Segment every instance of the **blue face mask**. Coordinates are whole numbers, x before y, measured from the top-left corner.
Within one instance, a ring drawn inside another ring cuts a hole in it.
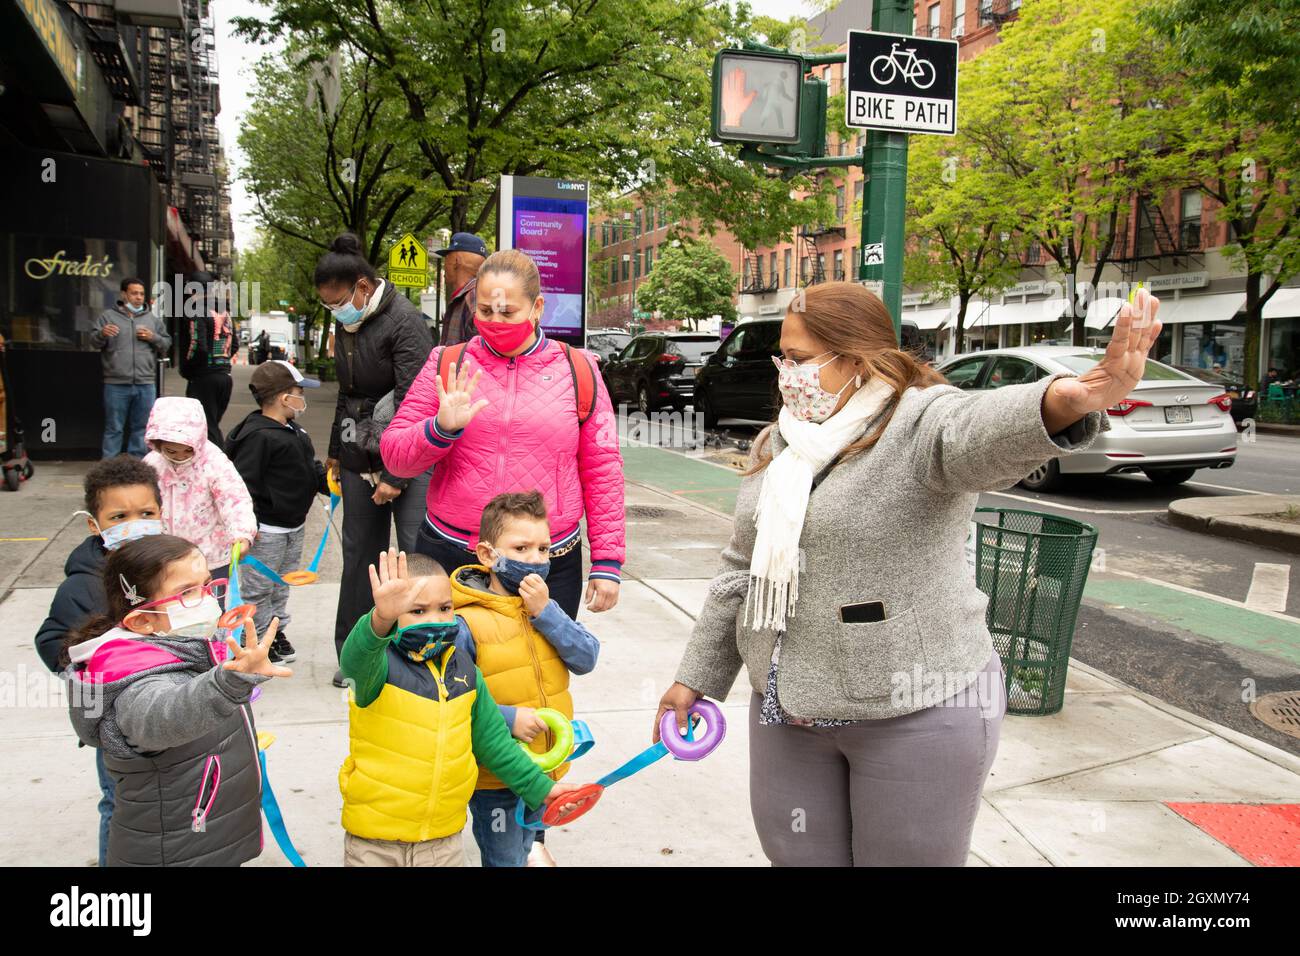
[[[507,592],[512,595],[518,595],[520,583],[530,574],[536,573],[545,580],[549,572],[550,562],[532,563],[518,561],[500,555],[493,564],[491,568]]]
[[[354,285],[348,302],[340,308],[330,310],[332,315],[335,320],[345,325],[351,324],[357,322],[362,316],[362,310],[355,305],[351,298],[355,296],[356,286]]]
[[[398,650],[406,654],[413,661],[426,661],[440,654],[453,643],[459,628],[459,622],[455,620],[449,622],[422,622],[399,628],[392,641]]]
[[[137,306],[127,303],[127,307],[130,312],[135,315],[140,315],[145,311],[146,307],[143,305]]]
[[[161,520],[155,519],[132,519],[99,531],[106,550],[112,551],[131,541],[148,536],[162,534],[164,530]]]

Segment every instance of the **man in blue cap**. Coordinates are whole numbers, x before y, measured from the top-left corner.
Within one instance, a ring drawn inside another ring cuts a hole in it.
[[[443,346],[453,345],[469,341],[476,333],[474,322],[476,303],[475,289],[477,272],[488,254],[486,243],[479,237],[471,233],[459,232],[454,234],[448,247],[433,253],[444,259],[446,283],[449,293],[448,304],[443,316],[439,344]]]

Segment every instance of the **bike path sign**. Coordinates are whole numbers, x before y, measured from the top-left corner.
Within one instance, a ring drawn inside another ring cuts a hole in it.
[[[953,40],[923,38],[906,35],[850,30],[848,36],[846,103],[846,122],[848,126],[893,132],[953,135],[956,131],[957,67],[958,42]]]

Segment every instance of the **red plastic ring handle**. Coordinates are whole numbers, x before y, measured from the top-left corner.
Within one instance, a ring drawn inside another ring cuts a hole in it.
[[[548,805],[542,815],[542,822],[549,827],[573,822],[595,807],[605,788],[599,784],[593,783],[584,785],[557,798]],[[560,812],[560,807],[578,801],[580,806],[566,814]]]
[[[256,606],[250,603],[237,606],[226,611],[218,620],[218,626],[224,629],[231,630],[252,623],[255,618]]]

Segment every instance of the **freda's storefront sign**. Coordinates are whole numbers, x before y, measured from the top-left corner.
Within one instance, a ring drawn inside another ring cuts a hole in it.
[[[44,280],[53,276],[65,276],[107,278],[111,276],[114,264],[108,255],[104,255],[97,260],[91,255],[87,254],[83,260],[69,260],[65,258],[65,250],[61,249],[48,258],[28,258],[23,269],[28,277],[38,280]]]

